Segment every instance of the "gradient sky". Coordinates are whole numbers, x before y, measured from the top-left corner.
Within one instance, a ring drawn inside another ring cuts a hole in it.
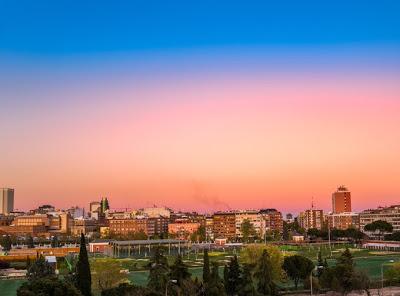
[[[75,1],[0,1],[0,186],[16,188],[16,208],[27,209],[49,202],[57,207],[84,206],[102,196],[108,196],[113,208],[149,206],[153,204],[204,211],[223,209],[275,207],[284,212],[297,212],[310,206],[312,196],[317,207],[329,210],[331,194],[339,184],[346,184],[353,193],[353,206],[356,210],[400,202],[400,32],[400,1],[337,1],[333,4],[324,4],[320,1],[285,1],[284,5],[265,1],[236,4],[231,1],[204,1],[195,5],[186,2],[125,1]]]

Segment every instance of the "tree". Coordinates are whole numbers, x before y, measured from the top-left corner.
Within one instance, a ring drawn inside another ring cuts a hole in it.
[[[39,278],[32,281],[28,281],[24,283],[18,288],[17,292],[17,296],[34,296],[38,295],[65,296],[83,296],[78,289],[71,284],[62,280],[54,278]]]
[[[169,280],[169,272],[170,270],[168,265],[167,258],[163,254],[163,249],[160,247],[155,247],[153,255],[150,260],[149,265],[150,271],[149,269],[149,274],[147,286],[155,291],[164,291],[167,284]]]
[[[206,241],[206,231],[205,226],[202,225],[190,236],[190,240],[193,241],[199,241],[201,242]]]
[[[254,226],[249,219],[244,219],[241,224],[240,231],[241,229],[242,237],[244,242],[248,242],[248,241],[250,237],[254,237],[256,234],[256,232]]]
[[[91,263],[93,264],[91,265],[92,273],[92,277],[93,289],[97,291],[101,291],[105,290],[110,289],[117,286],[121,283],[127,280],[127,275],[120,272],[121,268],[120,264],[113,260],[109,260],[107,259],[103,260],[99,259]]]
[[[122,296],[120,295],[129,296],[159,296],[160,294],[150,289],[142,287],[140,287],[127,283],[123,283],[119,285],[119,286],[105,290],[101,291],[101,296]]]
[[[384,277],[388,282],[391,285],[398,285],[400,282],[400,263],[394,263],[393,266],[392,266],[385,271]]]
[[[364,230],[367,231],[374,232],[378,232],[379,238],[380,240],[381,238],[383,233],[387,232],[391,232],[393,231],[393,227],[392,224],[388,223],[387,221],[381,220],[377,220],[364,226]]]
[[[317,238],[321,236],[320,232],[321,231],[316,228],[311,228],[307,230],[307,235],[312,239],[313,239]]]
[[[243,267],[242,279],[239,286],[238,293],[239,296],[255,296],[256,294],[256,290],[254,286],[253,277],[252,278],[251,268],[249,265],[245,264]]]
[[[268,253],[267,250],[263,250],[263,252],[261,258],[260,258],[255,270],[254,276],[257,282],[257,292],[263,295],[275,295],[277,294],[277,290],[272,276],[272,270],[271,261]]]
[[[57,236],[53,236],[51,242],[51,246],[52,248],[56,248],[59,247],[59,241]]]
[[[393,234],[388,234],[384,236],[384,239],[387,240],[396,241],[400,241],[400,231],[396,232],[391,233]]]
[[[187,266],[183,263],[182,258],[180,255],[178,255],[174,263],[171,267],[170,274],[170,278],[177,281],[177,285],[179,286],[182,284],[184,280],[189,279],[190,279],[191,275],[188,270]]]
[[[55,274],[54,268],[47,262],[43,256],[40,256],[29,268],[27,271],[27,278],[31,281],[48,277],[53,277]]]
[[[29,235],[27,238],[26,243],[28,248],[33,248],[35,247],[33,237]]]
[[[358,271],[354,271],[352,277],[351,281],[352,283],[352,290],[358,291],[362,292],[365,291],[367,295],[370,295],[370,290],[369,292],[370,286],[370,280],[368,276],[365,271],[361,270],[361,271],[356,270]]]
[[[182,260],[182,256],[178,255],[174,263],[171,267],[169,277],[171,281],[175,281],[176,282],[168,287],[170,287],[169,291],[173,294],[181,296],[186,295],[188,296],[195,295],[198,289],[197,285],[191,280],[191,275],[187,267]]]
[[[324,270],[327,266],[325,266],[326,262],[326,258],[325,260],[323,260],[321,251],[320,249],[318,253],[317,268],[317,277],[320,278]]]
[[[205,292],[204,294],[208,296],[222,296],[226,295],[225,290],[225,286],[224,288],[223,282],[219,275],[219,267],[217,262],[213,262],[212,264],[212,268],[209,281],[206,285],[205,288]]]
[[[7,236],[3,236],[1,244],[4,252],[5,250],[6,252],[10,251],[12,247],[12,243],[11,239],[9,235],[5,235]]]
[[[206,249],[204,249],[203,262],[203,283],[208,283],[208,282],[210,278],[210,270],[209,261],[208,250]]]
[[[314,268],[314,266],[313,262],[309,259],[305,257],[298,255],[292,255],[294,256],[289,256],[284,258],[283,268],[288,276],[293,280],[295,284],[295,287],[297,290],[298,286],[299,280],[304,280],[309,277],[311,273]]]
[[[346,248],[346,249],[337,260],[337,262],[335,268],[335,276],[339,284],[339,291],[343,293],[347,293],[351,291],[353,289],[352,280],[353,282],[354,266],[353,258],[348,248]]]
[[[10,268],[10,263],[6,261],[0,260],[0,269],[6,269]]]
[[[272,276],[273,281],[278,281],[282,279],[283,272],[282,269],[283,258],[282,257],[282,253],[279,248],[273,245],[269,245],[251,244],[242,249],[240,255],[241,261],[243,264],[247,264],[253,268],[255,268],[259,262],[265,249],[268,252],[271,270]]]
[[[237,256],[235,255],[230,261],[228,266],[227,267],[227,278],[225,282],[225,288],[228,295],[236,295],[238,292],[240,284],[241,278],[241,271],[238,260]]]
[[[90,296],[91,294],[91,275],[90,268],[87,251],[86,246],[85,237],[83,233],[81,235],[80,245],[80,249],[79,258],[76,267],[76,285],[77,287],[81,292],[84,296]]]

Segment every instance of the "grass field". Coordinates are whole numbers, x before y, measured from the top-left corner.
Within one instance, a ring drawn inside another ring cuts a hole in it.
[[[400,253],[383,252],[375,251],[371,251],[363,249],[356,249],[353,245],[348,245],[354,257],[356,268],[365,270],[371,279],[380,279],[381,275],[381,266],[385,269],[389,268],[392,260],[400,262]],[[147,265],[149,260],[145,258],[126,258],[124,259],[105,259],[108,260],[116,260],[120,263],[122,268],[131,270],[127,278],[136,285],[146,285],[148,276]],[[280,248],[284,255],[300,254],[307,257],[316,262],[318,254],[320,248],[313,246],[281,246]],[[188,265],[193,277],[198,277],[200,280],[202,276],[202,269],[203,257],[201,253],[199,254],[191,254],[183,256],[184,262]],[[23,280],[0,280],[0,295],[9,296],[14,296],[18,287],[22,284]],[[231,252],[209,252],[210,260],[217,261],[222,265],[227,262],[235,254]],[[327,260],[329,264],[334,264],[336,258],[339,256],[346,246],[341,245],[332,247],[332,258]],[[329,257],[331,252],[328,247],[322,247],[321,250],[323,257]],[[173,255],[168,257],[169,264],[172,264],[174,259]],[[66,266],[60,265],[62,270]],[[90,260],[96,260],[94,257]],[[222,272],[222,267],[220,271]]]

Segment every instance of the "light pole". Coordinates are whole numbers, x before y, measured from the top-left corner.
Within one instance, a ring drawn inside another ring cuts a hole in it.
[[[168,280],[166,284],[165,295],[166,296],[168,296],[168,287],[169,283],[177,283],[177,280]]]
[[[381,264],[381,289],[383,289],[384,285],[384,277],[383,270],[385,264],[386,264],[385,262]],[[386,263],[394,263],[394,260],[390,260]]]
[[[316,267],[312,269],[310,273],[310,295],[313,296],[313,271],[317,271],[319,268],[323,268],[323,266],[319,265],[318,266],[314,266]]]

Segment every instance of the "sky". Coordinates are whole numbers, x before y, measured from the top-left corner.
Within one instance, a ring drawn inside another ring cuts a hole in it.
[[[0,187],[15,187],[15,208],[26,210],[47,203],[63,208],[76,205],[88,207],[89,202],[107,196],[114,209],[147,207],[154,205],[205,212],[228,209],[274,207],[284,212],[298,212],[310,207],[312,198],[317,208],[331,210],[331,193],[342,183],[352,191],[354,210],[400,203],[400,22],[398,1],[336,1],[328,4],[318,1],[202,1],[198,3],[171,1],[0,1]]]

